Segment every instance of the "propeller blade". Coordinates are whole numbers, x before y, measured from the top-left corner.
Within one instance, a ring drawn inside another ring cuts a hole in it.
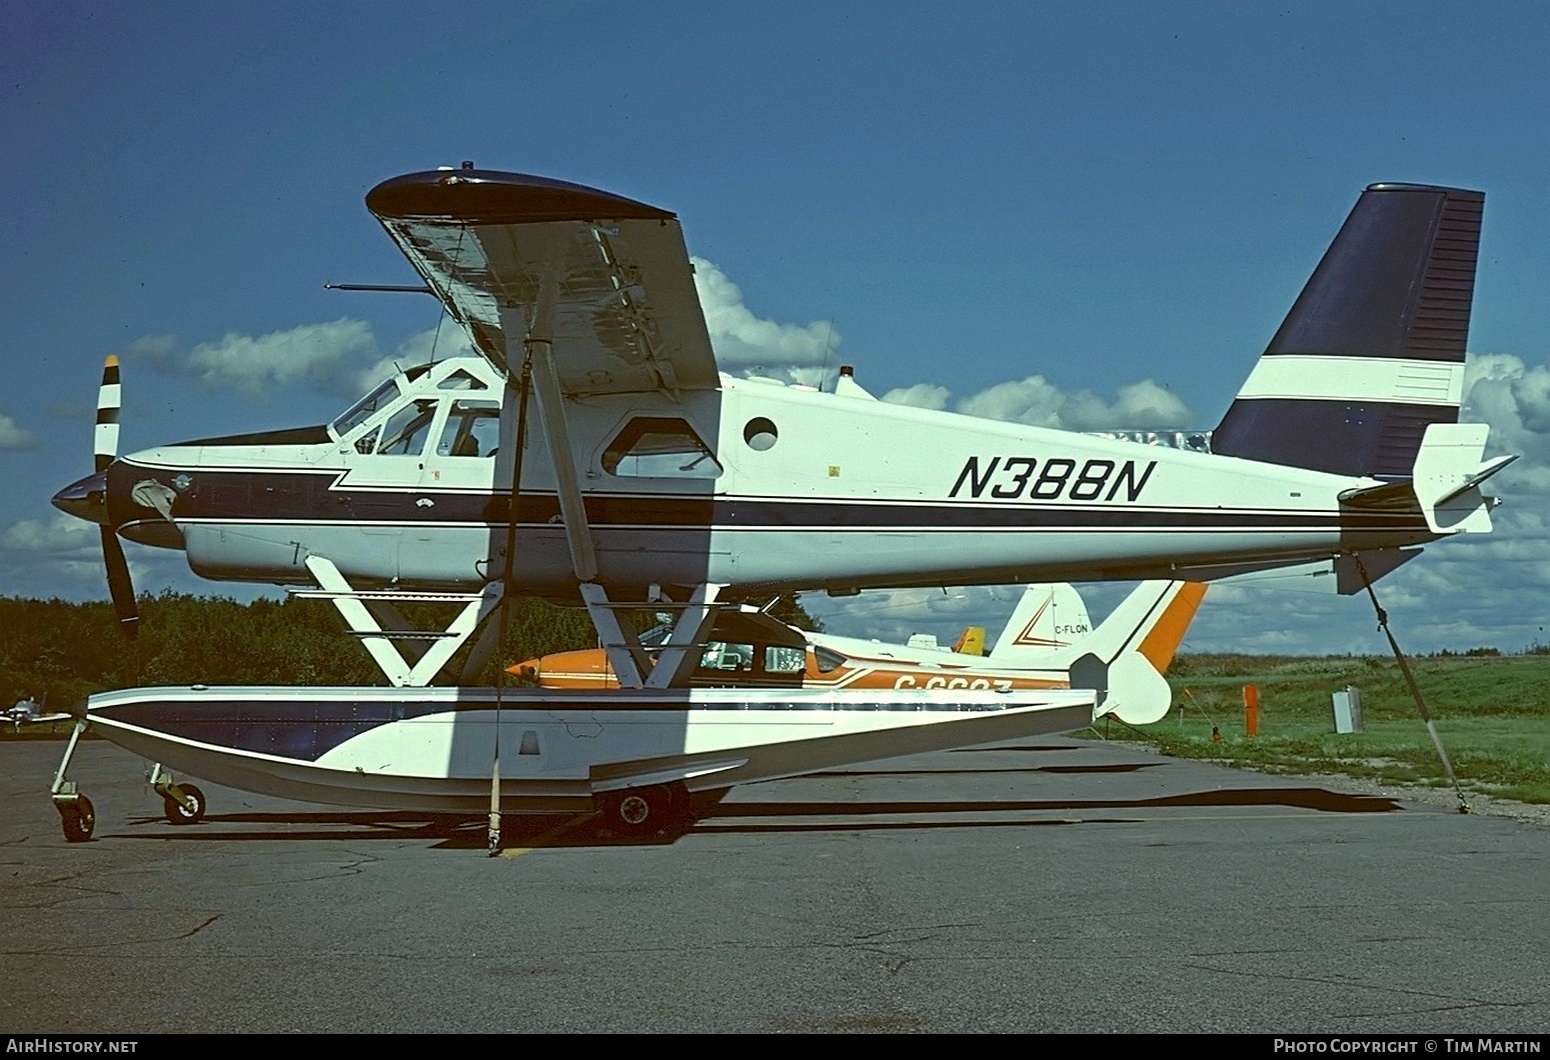
[[[98,396],[96,424],[94,435],[94,454],[95,470],[103,481],[104,501],[106,490],[106,470],[116,458],[119,440],[121,395],[118,358],[111,354],[105,359]],[[139,618],[137,604],[126,557],[104,505],[103,521],[100,532],[103,555],[111,601],[123,632],[130,640],[137,636]]]
[[[137,636],[139,616],[133,587],[126,559],[116,533],[112,527],[103,526],[100,531],[110,596],[123,633],[132,640]]]
[[[116,457],[119,440],[119,419],[121,396],[118,358],[110,354],[105,360],[98,397],[96,425],[94,439],[95,471],[100,472],[106,469]]]

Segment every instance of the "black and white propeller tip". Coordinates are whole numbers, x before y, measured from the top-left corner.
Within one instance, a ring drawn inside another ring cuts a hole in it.
[[[108,470],[117,456],[121,396],[118,358],[110,354],[105,361],[99,390],[94,440],[94,473],[66,487],[54,496],[53,504],[62,511],[85,520],[98,523],[110,597],[122,631],[131,638],[136,635],[139,619],[133,586],[125,556],[108,510]]]

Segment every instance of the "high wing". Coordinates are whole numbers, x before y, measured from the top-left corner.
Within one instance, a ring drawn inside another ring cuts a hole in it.
[[[507,374],[537,318],[541,291],[552,297],[552,336],[560,387],[567,396],[648,391],[671,394],[719,385],[716,365],[679,222],[672,212],[580,185],[528,175],[474,169],[466,166],[411,174],[384,181],[367,194],[366,204],[485,357]]]

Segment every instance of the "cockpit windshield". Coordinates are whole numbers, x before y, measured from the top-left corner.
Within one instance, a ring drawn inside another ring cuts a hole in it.
[[[341,439],[373,414],[399,397],[399,389],[395,379],[389,379],[381,384],[349,410],[332,422],[332,428]]]

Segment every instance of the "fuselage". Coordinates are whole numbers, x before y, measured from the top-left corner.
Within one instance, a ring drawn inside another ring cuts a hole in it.
[[[570,402],[565,415],[602,585],[624,591],[715,583],[737,587],[847,591],[873,587],[1168,577],[1181,565],[1211,563],[1274,564],[1356,550],[1411,545],[1434,539],[1418,510],[1341,510],[1340,493],[1376,481],[880,402],[867,398],[725,377],[719,390],[596,396]],[[513,438],[498,436],[505,381],[480,359],[457,359],[401,376],[328,426],[160,446],[121,457],[107,469],[107,518],[127,539],[186,550],[191,569],[208,579],[309,584],[304,558],[321,554],[358,584],[474,590],[503,574],[513,472],[519,481],[513,575],[527,592],[573,599],[577,583],[565,537],[552,462],[542,431],[527,430],[520,468],[512,469]]]

